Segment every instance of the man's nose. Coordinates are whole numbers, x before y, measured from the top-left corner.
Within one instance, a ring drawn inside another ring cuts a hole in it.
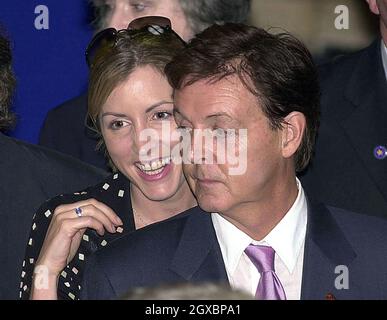
[[[194,164],[212,164],[214,159],[213,158],[213,147],[212,143],[213,143],[212,135],[210,130],[196,129],[192,131],[191,138],[190,162]]]
[[[121,1],[117,1],[112,13],[111,14],[110,22],[109,23],[109,27],[112,27],[118,30],[125,29],[126,29],[131,20],[133,20],[133,17],[131,17],[129,4],[121,3]]]

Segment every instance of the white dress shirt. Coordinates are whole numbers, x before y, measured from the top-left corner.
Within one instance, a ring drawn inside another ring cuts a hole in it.
[[[382,46],[381,44],[382,52],[382,57],[384,69],[386,77],[387,80],[387,49],[386,45],[382,39]]]
[[[299,180],[297,178],[298,191],[298,195],[293,205],[283,218],[272,230],[265,238],[260,241],[255,241],[227,220],[217,213],[212,213],[212,220],[220,246],[227,274],[231,287],[248,293],[254,296],[257,288],[260,277],[258,270],[253,264],[244,251],[249,244],[264,245],[271,246],[275,251],[275,271],[281,282],[288,300],[300,300],[302,276],[304,248],[307,220],[307,202],[303,189]]]

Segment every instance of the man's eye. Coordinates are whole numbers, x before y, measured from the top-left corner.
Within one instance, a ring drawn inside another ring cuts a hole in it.
[[[220,128],[216,128],[212,130],[214,131],[212,132],[214,136],[221,138],[222,138],[226,137],[227,133],[227,131],[223,129]]]
[[[141,12],[145,10],[146,7],[145,4],[141,3],[136,3],[131,5],[133,9],[137,12]]]
[[[125,121],[121,120],[116,120],[112,122],[111,121],[110,128],[110,129],[114,130],[118,130],[122,128],[127,126],[128,125]]]
[[[234,137],[235,135],[235,130],[233,129],[225,129],[217,128],[213,130],[214,137],[215,136],[221,138],[229,137]]]
[[[226,132],[227,137],[235,137],[237,134],[235,129],[228,129],[224,132]]]
[[[172,117],[172,113],[164,111],[160,112],[158,112],[153,115],[153,120],[167,120],[171,118]]]
[[[190,129],[188,127],[180,125],[181,126],[177,126],[177,130],[183,132],[187,131]]]

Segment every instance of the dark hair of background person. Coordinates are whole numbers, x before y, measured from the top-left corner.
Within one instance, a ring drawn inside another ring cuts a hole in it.
[[[111,167],[115,170],[114,166],[110,160],[105,148],[99,125],[98,118],[104,103],[115,88],[121,83],[126,80],[129,76],[137,67],[146,66],[152,66],[164,76],[164,69],[166,64],[171,61],[173,57],[185,47],[185,44],[175,33],[167,31],[161,34],[154,35],[145,28],[140,30],[132,30],[128,32],[117,33],[116,40],[116,44],[111,48],[102,47],[98,48],[93,61],[93,65],[90,70],[88,98],[88,113],[99,135],[100,141],[98,147],[103,149],[109,160]]]
[[[301,144],[295,155],[295,167],[298,172],[303,170],[310,161],[319,123],[320,96],[317,71],[311,55],[307,48],[298,40],[287,33],[272,34],[262,29],[241,24],[226,23],[224,27],[217,25],[211,26],[191,41],[185,50],[166,66],[165,72],[173,88],[180,89],[201,80],[208,80],[211,84],[228,76],[237,75],[243,84],[251,93],[255,95],[264,113],[268,118],[273,129],[280,129],[284,124],[284,118],[292,112],[297,111],[303,113],[306,119],[306,130]]]
[[[227,21],[228,22],[243,23],[247,21],[250,10],[251,0],[179,0],[182,9],[191,27],[195,34],[200,32],[214,23],[223,24]],[[90,0],[95,10],[95,14],[96,18],[93,24],[97,30],[106,28],[106,23],[110,10],[109,5],[106,4],[106,0]]]
[[[4,131],[10,128],[14,123],[14,115],[11,113],[10,108],[12,98],[16,83],[15,77],[12,68],[12,55],[10,46],[10,42],[5,36],[4,32],[0,25],[0,131]]]
[[[254,300],[254,297],[238,290],[234,290],[225,284],[209,283],[182,283],[180,284],[173,284],[163,285],[155,287],[139,288],[132,289],[128,293],[121,297],[122,300]]]

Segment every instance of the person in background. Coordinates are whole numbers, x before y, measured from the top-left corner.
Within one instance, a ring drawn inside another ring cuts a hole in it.
[[[172,89],[164,74],[164,66],[185,47],[185,42],[171,29],[169,19],[155,16],[134,19],[126,30],[107,29],[96,35],[90,44],[87,53],[90,69],[89,98],[89,114],[100,136],[100,142],[105,149],[114,173],[102,182],[79,193],[61,196],[45,203],[37,214],[33,222],[30,238],[26,247],[25,263],[20,285],[22,299],[79,299],[82,289],[83,268],[90,254],[106,247],[124,235],[186,211],[196,211],[196,201],[183,175],[181,164],[177,164],[169,147],[173,148],[179,142],[172,139],[172,133],[177,130],[173,115]],[[156,132],[155,145],[152,149],[151,159],[143,159],[140,151],[148,145],[141,138],[141,133],[147,131]],[[39,279],[49,274],[47,286],[40,285]],[[160,154],[156,144],[166,150],[165,154]],[[171,132],[162,131],[165,126],[170,128]]]
[[[153,15],[164,16],[170,18],[173,29],[185,40],[189,40],[194,34],[203,30],[214,23],[235,22],[246,22],[250,9],[250,0],[143,0],[139,1],[127,0],[93,0],[92,3],[96,11],[96,18],[95,25],[97,30],[111,27],[118,30],[126,28],[129,22],[138,17]],[[96,151],[97,140],[93,132],[85,125],[87,110],[87,93],[74,98],[53,109],[48,113],[40,132],[39,144],[59,151],[109,171],[110,169],[102,152]]]
[[[202,283],[198,284],[190,283],[181,283],[183,284],[163,285],[157,287],[143,288],[139,288],[133,289],[121,297],[122,300],[254,300],[253,296],[239,290],[233,290],[228,286],[224,284],[210,283]]]
[[[380,36],[368,47],[356,53],[340,57],[320,67],[320,79],[322,95],[321,123],[315,149],[315,155],[311,164],[301,177],[303,184],[307,187],[310,194],[321,199],[324,203],[354,211],[380,217],[387,217],[387,40],[387,0],[367,0],[370,10],[375,14],[379,15]]]
[[[165,72],[174,90],[174,113],[178,129],[192,136],[187,162],[183,162],[184,173],[201,209],[149,227],[128,235],[89,257],[82,286],[82,299],[117,299],[131,288],[190,282],[228,282],[230,286],[265,300],[306,299],[387,299],[387,220],[363,215],[327,206],[309,196],[295,175],[307,166],[311,158],[319,120],[320,97],[317,71],[310,53],[302,43],[288,33],[272,34],[260,28],[231,23],[221,26],[215,25],[198,34],[166,67]],[[209,145],[194,137],[204,130],[211,133],[217,140],[211,140]],[[219,147],[227,145],[237,154],[245,156],[236,161],[232,153]],[[239,167],[246,169],[238,171],[231,170]]]
[[[33,214],[45,200],[61,193],[67,193],[79,190],[99,181],[104,177],[104,173],[100,170],[87,165],[75,159],[44,148],[28,144],[9,137],[1,133],[15,125],[14,118],[10,109],[12,96],[16,83],[12,68],[12,57],[9,39],[5,37],[4,32],[0,30],[0,148],[1,152],[0,163],[0,248],[0,299],[17,299],[19,292],[19,281],[24,253]]]

